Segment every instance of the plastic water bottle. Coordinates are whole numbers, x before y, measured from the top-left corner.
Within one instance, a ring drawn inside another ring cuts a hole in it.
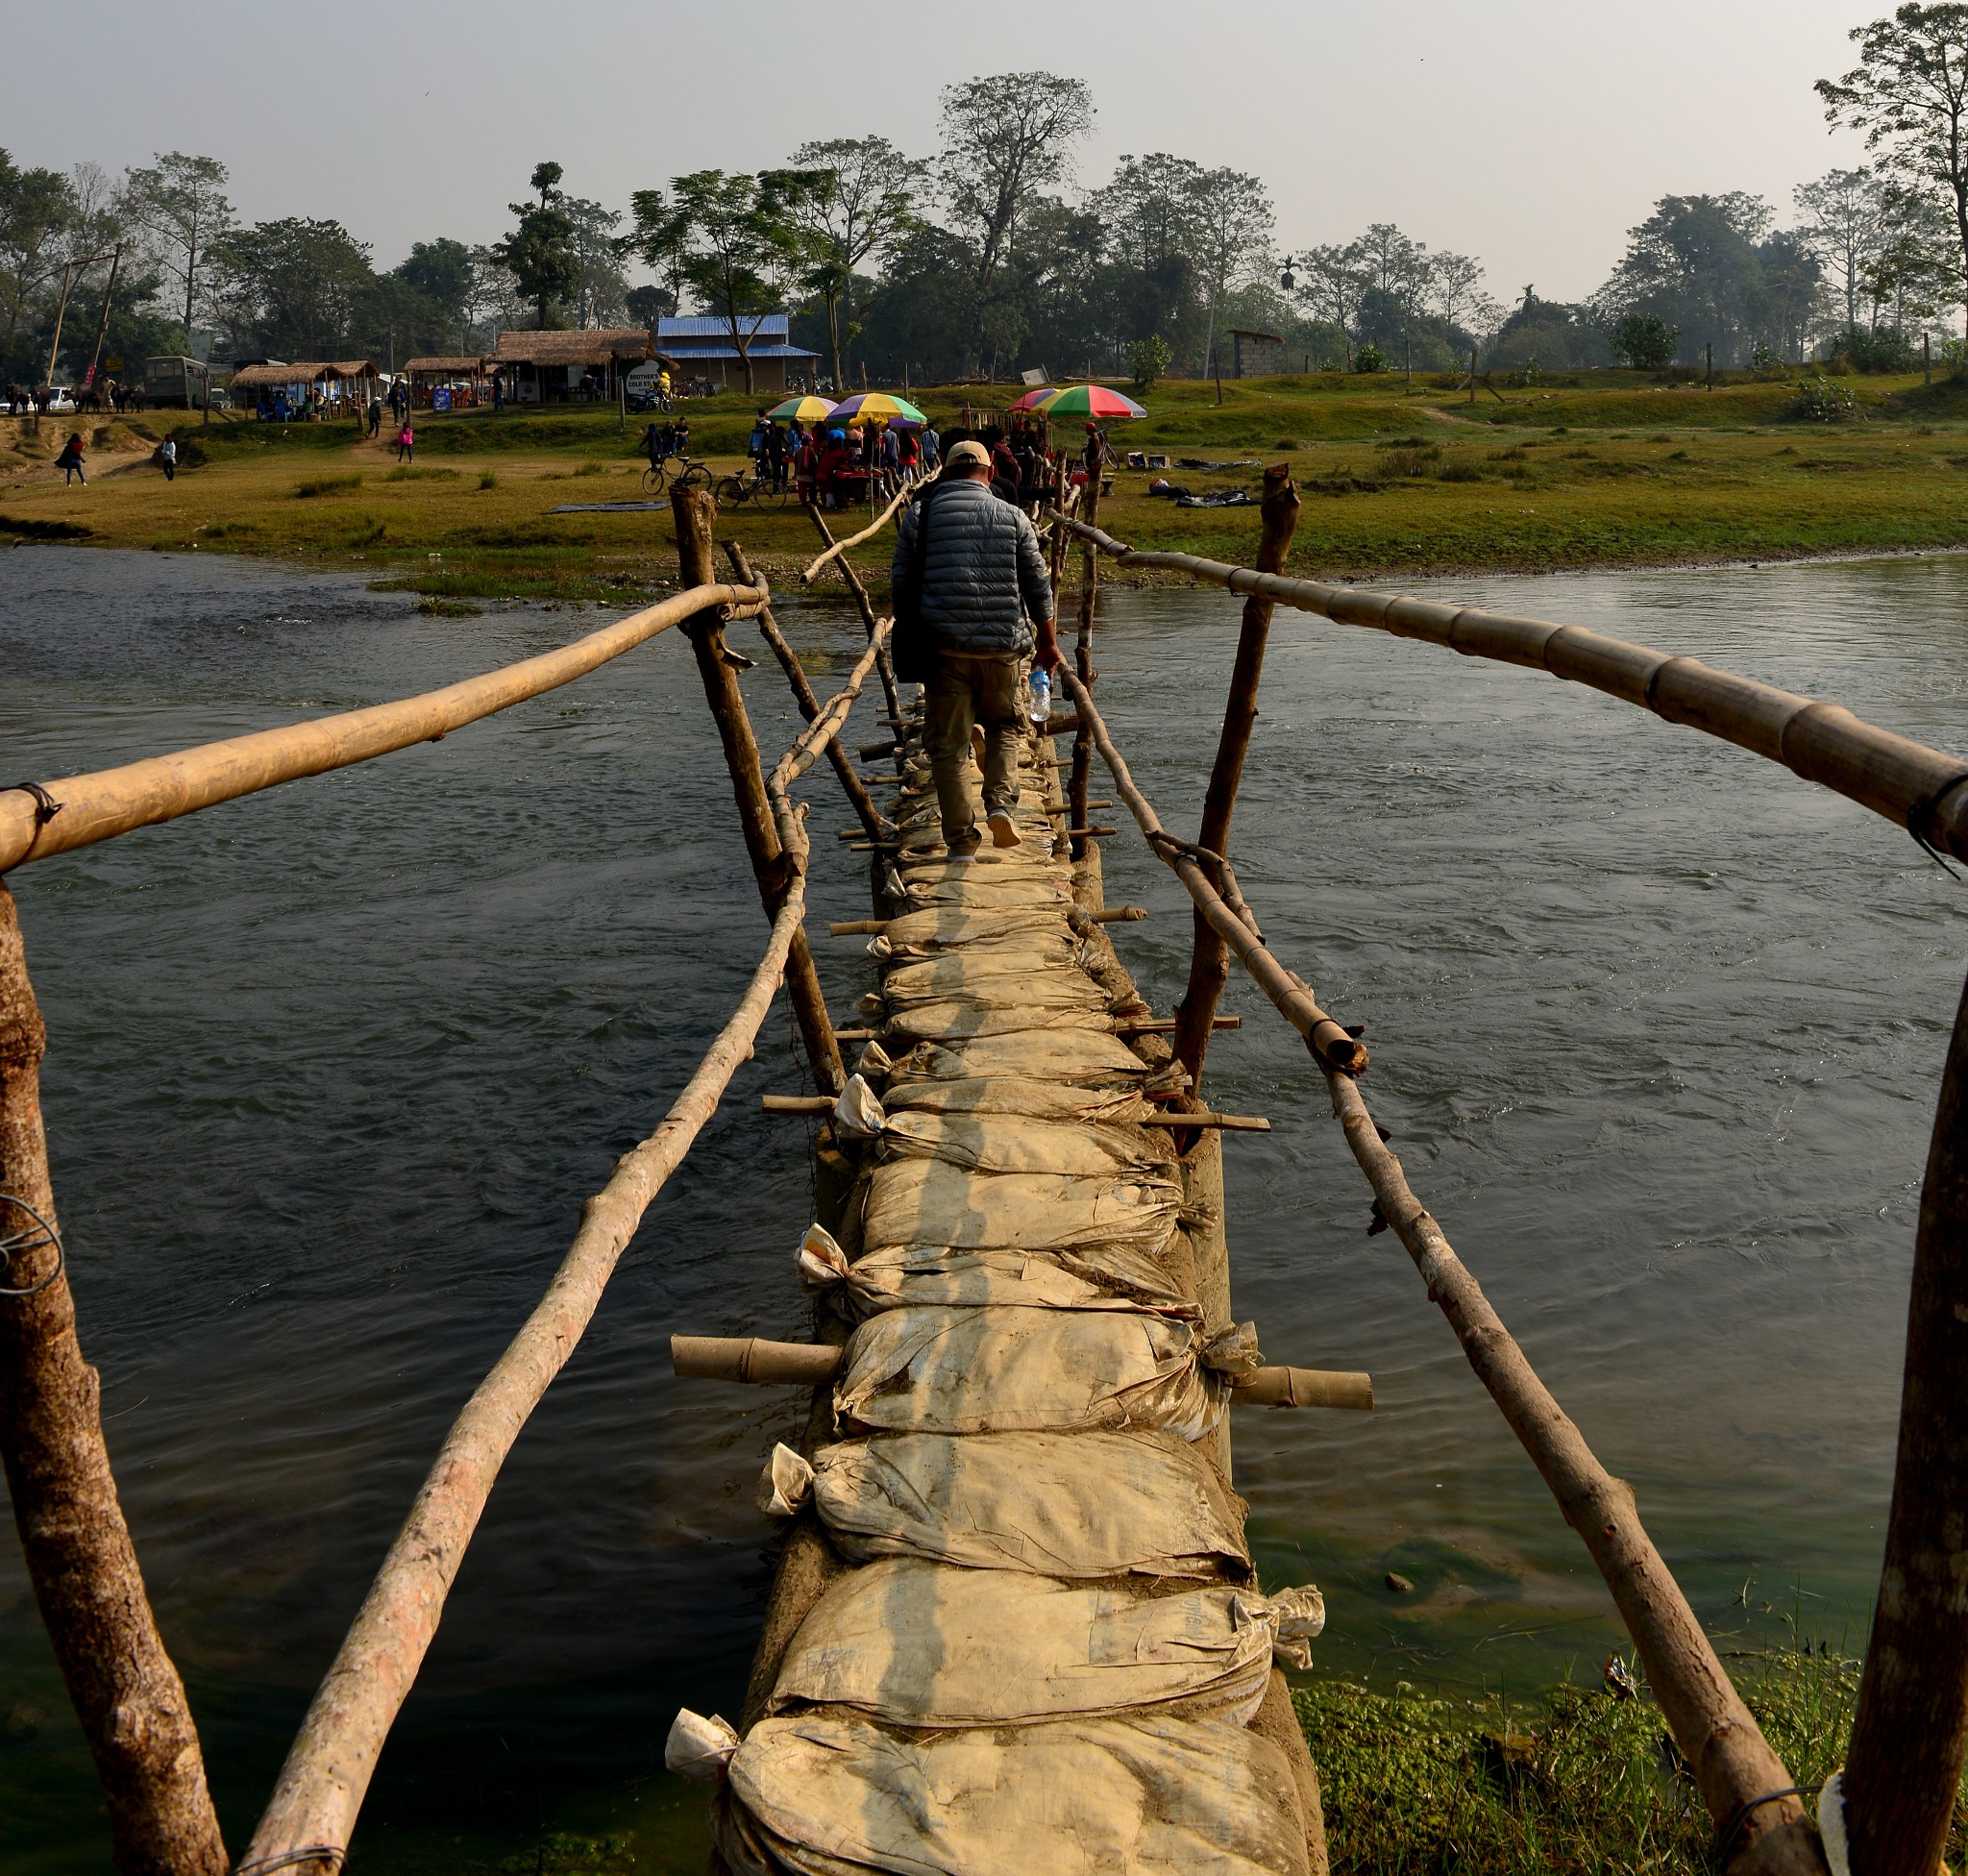
[[[1043,724],[1049,718],[1050,710],[1051,681],[1048,672],[1036,668],[1030,673],[1029,683],[1031,698],[1031,713],[1034,724]]]

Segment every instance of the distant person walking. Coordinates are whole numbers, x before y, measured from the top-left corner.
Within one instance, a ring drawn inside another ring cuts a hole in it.
[[[1049,672],[1059,660],[1051,590],[1044,552],[1030,519],[991,493],[992,457],[982,444],[967,440],[951,449],[942,481],[926,485],[902,517],[891,570],[892,604],[898,618],[913,613],[937,652],[928,684],[925,733],[946,843],[953,860],[972,857],[982,844],[965,769],[974,723],[985,729],[984,803],[994,843],[1002,849],[1021,845],[1014,819],[1017,793],[1016,755],[1024,729],[1021,701],[1022,659]]]
[[[158,459],[167,481],[174,481],[178,460],[177,446],[173,437],[167,435],[159,446]]]
[[[379,438],[383,415],[383,404],[380,397],[372,396],[367,412],[367,434],[371,439]]]
[[[68,486],[78,478],[86,485],[83,443],[79,433],[71,433],[54,466],[64,471],[64,486]]]
[[[400,464],[408,461],[413,461],[414,440],[413,430],[406,417],[402,423],[397,435],[397,459]]]

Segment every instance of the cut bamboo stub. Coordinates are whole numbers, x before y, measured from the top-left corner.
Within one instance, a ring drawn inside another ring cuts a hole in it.
[[[46,781],[46,804],[19,788],[0,789],[0,872],[305,777],[330,772],[430,740],[581,677],[666,629],[709,609],[738,608],[748,614],[770,600],[766,589],[705,583],[557,649],[419,696],[199,746],[112,768]]]
[[[789,1096],[768,1094],[761,1096],[761,1110],[767,1113],[789,1115],[824,1115],[831,1112],[837,1103],[834,1098],[825,1096]]]
[[[710,1379],[760,1385],[790,1385],[818,1386],[833,1378],[842,1367],[844,1348],[828,1345],[774,1342],[759,1338],[730,1338],[672,1335],[671,1345],[674,1371],[678,1377]]]
[[[1175,1130],[1186,1128],[1230,1131],[1268,1132],[1273,1130],[1271,1120],[1262,1117],[1232,1115],[1211,1111],[1158,1114],[1143,1118],[1130,1123]]]
[[[1118,1035],[1160,1034],[1171,1032],[1175,1025],[1175,1018],[1123,1018],[1115,1023],[1114,1033]],[[1219,1017],[1213,1019],[1212,1027],[1220,1030],[1241,1029],[1244,1023],[1241,1016]]]
[[[1321,1370],[1286,1366],[1264,1366],[1245,1383],[1232,1385],[1230,1398],[1234,1404],[1279,1407],[1316,1407],[1370,1412],[1374,1405],[1372,1377],[1367,1372]]]

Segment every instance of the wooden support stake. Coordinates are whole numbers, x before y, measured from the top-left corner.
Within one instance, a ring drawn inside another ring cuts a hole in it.
[[[1881,1583],[1842,1785],[1847,1831],[1855,1876],[1932,1876],[1944,1849],[1968,1744],[1968,1610],[1961,1592],[1968,1562],[1968,1319],[1962,1300],[1968,1296],[1968,989],[1963,992],[1946,1062],[1922,1193],[1910,1292],[1896,1469]]]
[[[1227,857],[1232,820],[1245,757],[1258,712],[1257,699],[1274,603],[1257,594],[1245,600],[1218,746],[1206,794],[1197,846]],[[1193,910],[1193,948],[1187,988],[1178,1006],[1173,1053],[1190,1076],[1192,1094],[1199,1097],[1210,1032],[1209,1020],[1216,1011],[1228,972],[1228,947],[1198,906]],[[1258,570],[1276,574],[1285,566],[1298,515],[1299,501],[1287,465],[1277,465],[1266,470]]]
[[[821,706],[796,653],[785,638],[768,605],[756,617],[763,636],[786,674],[800,710],[809,724],[818,716]],[[888,827],[837,738],[828,739],[825,753],[868,838],[879,841]],[[726,543],[726,554],[743,585],[757,585],[743,547],[734,540]]]
[[[785,902],[792,881],[767,796],[756,744],[734,670],[726,660],[723,624],[714,613],[700,613],[683,628],[694,648],[708,705],[722,742],[747,848],[768,919],[775,918]],[[796,1018],[813,1073],[823,1088],[838,1092],[845,1084],[846,1074],[804,929],[794,935],[785,976]],[[682,582],[686,587],[713,583],[715,501],[706,490],[678,487],[673,493]]]
[[[784,1115],[812,1116],[824,1116],[832,1112],[836,1104],[834,1098],[824,1096],[790,1096],[767,1094],[761,1096],[761,1110],[767,1113]]]
[[[127,1876],[223,1876],[230,1865],[207,1786],[200,1744],[181,1679],[160,1640],[116,1491],[101,1425],[99,1377],[80,1353],[72,1294],[54,1235],[58,1228],[38,1098],[38,1070],[46,1036],[28,975],[15,901],[0,879],[0,1241],[13,1240],[12,1252],[0,1266],[0,1285],[34,1294],[0,1296],[0,1454],[36,1600],[104,1788],[115,1867]]]
[[[872,638],[878,621],[867,590],[858,574],[844,554],[834,561],[853,596],[867,631]],[[884,651],[877,665],[887,704],[887,717],[890,722],[903,721],[904,715],[894,677],[892,657]],[[830,548],[835,545],[831,531],[817,505],[808,503],[805,508],[824,542]],[[890,744],[889,749],[898,748],[899,744]],[[871,752],[863,749],[862,753],[866,757]]]
[[[1082,550],[1082,576],[1074,662],[1079,681],[1090,688],[1095,677],[1092,647],[1097,598],[1099,562],[1091,543]],[[1070,830],[1085,827],[1093,751],[1093,737],[1083,720],[1077,723],[1069,789]],[[1103,453],[1095,436],[1084,452],[1087,480],[1082,488],[1081,513],[1088,527],[1097,527]],[[1085,857],[1085,837],[1069,833],[1071,856],[1077,860]],[[1049,719],[1046,732],[1052,733]]]
[[[1122,1018],[1116,1022],[1113,1033],[1119,1035],[1168,1034],[1175,1029],[1175,1018]],[[1213,1028],[1220,1030],[1242,1029],[1244,1020],[1240,1016],[1213,1018]]]

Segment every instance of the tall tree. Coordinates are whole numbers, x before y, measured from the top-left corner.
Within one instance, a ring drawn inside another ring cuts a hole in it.
[[[822,299],[825,311],[835,386],[846,386],[841,335],[844,310],[851,327],[853,284],[856,271],[873,256],[888,257],[920,223],[920,201],[926,185],[927,163],[907,158],[884,136],[807,141],[792,153],[791,167],[810,180],[788,199],[789,211],[813,249],[802,284]]]
[[[576,323],[583,329],[610,325],[625,316],[627,283],[620,262],[620,247],[612,232],[623,218],[621,212],[605,209],[600,202],[569,197],[562,206],[573,227],[572,241],[580,271]]]
[[[668,200],[657,190],[638,191],[630,198],[635,226],[627,244],[648,264],[658,267],[673,262],[700,304],[725,321],[738,356],[748,396],[755,386],[750,349],[765,317],[784,307],[792,282],[812,255],[794,214],[794,206],[815,183],[806,172],[775,169],[748,175],[712,169],[675,178]]]
[[[1939,196],[1952,215],[1960,299],[1968,299],[1968,4],[1908,4],[1901,5],[1892,16],[1852,30],[1850,37],[1859,47],[1860,62],[1840,80],[1819,80],[1814,86],[1824,103],[1829,123],[1862,129],[1868,148],[1882,152],[1886,164],[1910,183]]]
[[[230,176],[226,164],[213,158],[189,156],[177,152],[157,155],[153,167],[126,170],[120,208],[123,218],[143,243],[148,259],[159,272],[175,283],[181,297],[183,322],[187,332],[193,328],[215,257],[213,252],[234,226],[234,210],[225,192]]]
[[[1761,197],[1734,192],[1716,195],[1660,197],[1648,220],[1629,231],[1629,246],[1614,274],[1596,298],[1607,327],[1629,309],[1653,313],[1681,330],[1684,352],[1697,359],[1709,344],[1725,363],[1734,358],[1758,333],[1757,301],[1761,290],[1761,244],[1768,234],[1774,216]]]
[[[1885,184],[1874,171],[1863,168],[1834,169],[1813,183],[1798,185],[1792,197],[1802,218],[1798,233],[1831,272],[1833,288],[1843,298],[1845,329],[1856,329],[1865,272],[1884,242],[1887,215]]]
[[[545,330],[556,320],[558,304],[578,295],[582,277],[581,262],[576,247],[576,227],[565,208],[561,165],[549,161],[536,164],[529,183],[539,198],[537,203],[511,203],[508,210],[519,219],[517,228],[492,249],[495,256],[515,277],[523,293],[535,304],[539,328]]]
[[[296,359],[332,358],[370,335],[362,331],[376,284],[367,248],[335,220],[286,218],[233,231],[213,254],[220,275],[220,308],[237,352]]]
[[[429,299],[448,321],[462,328],[470,322],[475,299],[473,251],[467,244],[446,236],[428,242],[413,242],[409,255],[392,271],[393,277]]]
[[[1444,325],[1453,328],[1467,328],[1475,318],[1477,303],[1485,297],[1481,290],[1484,274],[1481,264],[1474,257],[1443,251],[1434,256],[1430,283],[1436,309]]]
[[[1043,189],[1067,175],[1072,144],[1090,130],[1095,111],[1091,89],[1084,82],[1037,71],[974,78],[942,91],[942,148],[938,162],[944,196],[960,229],[972,240],[975,249],[974,283],[985,293],[1015,241],[1018,223]]]
[[[1113,339],[1122,344],[1144,342],[1158,334],[1177,345],[1187,358],[1190,338],[1197,336],[1197,260],[1202,242],[1197,217],[1200,201],[1200,163],[1162,152],[1144,156],[1122,155],[1110,181],[1086,201],[1102,225],[1103,284]]]
[[[32,309],[52,269],[59,267],[59,241],[74,217],[75,208],[70,181],[53,169],[42,168],[19,169],[6,152],[0,149],[0,302],[5,304],[7,370],[26,376],[46,364],[31,367],[20,354],[33,325]]]
[[[1209,370],[1223,299],[1232,288],[1270,273],[1273,263],[1274,213],[1261,180],[1227,167],[1199,171],[1190,188],[1193,253],[1199,281],[1207,293],[1209,311],[1201,368]]]
[[[1373,283],[1358,242],[1343,246],[1325,244],[1310,250],[1298,258],[1299,280],[1295,291],[1311,306],[1316,317],[1339,329],[1349,345],[1356,331],[1362,299]]]

